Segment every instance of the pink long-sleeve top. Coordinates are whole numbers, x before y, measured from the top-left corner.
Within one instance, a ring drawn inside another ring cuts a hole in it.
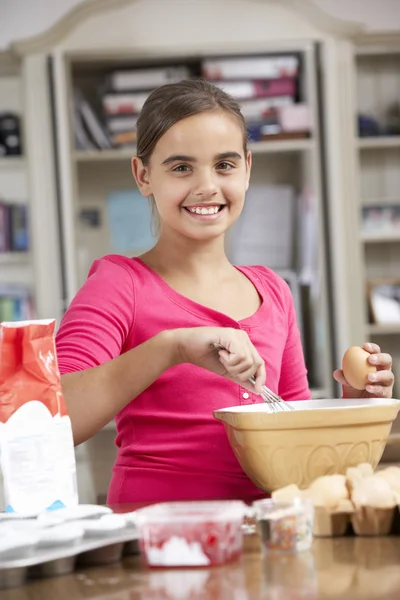
[[[265,362],[268,386],[287,400],[310,398],[301,342],[291,294],[287,284],[267,267],[239,267],[252,282],[263,301],[256,314],[238,322],[223,314],[199,304],[179,294],[139,259],[112,255],[96,261],[91,268],[88,278],[72,302],[61,323],[56,340],[59,365],[61,374],[92,368],[115,358],[166,329],[205,326],[230,327],[246,331]],[[108,503],[145,502],[186,499],[258,497],[263,494],[243,472],[229,444],[223,425],[213,417],[213,411],[222,407],[260,403],[262,399],[236,383],[189,364],[182,364],[168,370],[115,416],[118,450],[108,494]]]

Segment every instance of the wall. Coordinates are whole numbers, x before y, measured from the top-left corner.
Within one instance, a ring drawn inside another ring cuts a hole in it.
[[[0,0],[0,50],[6,48],[10,42],[34,35],[48,28],[56,21],[82,0],[79,0],[35,0]],[[400,29],[400,0],[315,0],[316,5],[336,17],[363,23],[369,31],[393,30]],[[298,0],[301,4],[304,0]]]

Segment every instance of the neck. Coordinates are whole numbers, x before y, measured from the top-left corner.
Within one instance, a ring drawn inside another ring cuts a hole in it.
[[[225,253],[224,242],[224,236],[205,241],[201,240],[190,240],[183,238],[173,231],[163,231],[156,245],[147,253],[141,258],[148,261],[149,265],[162,274],[166,274],[170,272],[191,275],[195,275],[200,278],[210,273],[210,268],[212,265],[212,272],[215,273],[231,267]]]

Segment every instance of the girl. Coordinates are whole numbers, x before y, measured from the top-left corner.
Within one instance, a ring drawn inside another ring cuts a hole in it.
[[[150,94],[137,123],[137,154],[132,161],[133,175],[142,194],[154,203],[159,225],[159,239],[153,248],[139,258],[109,255],[94,263],[86,282],[75,297],[60,326],[57,344],[62,383],[77,445],[88,439],[115,417],[118,453],[108,494],[109,503],[215,498],[257,498],[262,494],[243,473],[231,449],[222,425],[213,418],[213,410],[226,406],[263,402],[258,394],[267,377],[267,385],[286,400],[310,399],[301,343],[290,290],[283,280],[266,267],[236,267],[230,264],[224,252],[224,234],[242,212],[251,171],[251,154],[247,149],[246,126],[238,104],[222,91],[207,82],[198,80],[163,86]],[[367,395],[391,397],[393,381],[390,357],[373,344],[365,345],[379,370],[367,389]],[[349,387],[340,370],[333,374],[344,387],[344,395],[355,397],[361,393]],[[212,342],[220,343],[227,351],[211,350]],[[246,382],[252,374],[257,378],[255,389]]]

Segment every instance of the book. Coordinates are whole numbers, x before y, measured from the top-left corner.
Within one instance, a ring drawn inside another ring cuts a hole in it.
[[[104,95],[102,99],[104,111],[106,115],[115,115],[126,114],[131,115],[138,114],[142,110],[143,106],[149,95],[149,92],[137,92],[139,93],[125,94],[114,94],[108,93]]]
[[[248,100],[241,103],[241,110],[243,117],[247,120],[261,121],[264,116],[269,116],[271,109],[273,109],[294,104],[294,98],[290,96],[280,96],[278,97]]]
[[[34,313],[32,301],[29,288],[23,285],[13,284],[0,284],[0,322],[9,321],[24,321],[34,318]]]
[[[79,150],[95,150],[96,146],[91,140],[88,133],[87,129],[85,128],[80,110],[78,94],[74,92],[72,103],[72,118],[74,134],[75,142],[75,148]]]
[[[138,116],[122,115],[118,116],[107,118],[107,127],[109,134],[116,133],[123,133],[129,131],[136,131]]]
[[[190,70],[185,66],[170,67],[127,70],[120,70],[112,72],[109,76],[108,80],[109,88],[114,91],[127,91],[151,89],[161,86],[165,84],[177,82],[190,77]]]
[[[0,252],[6,252],[10,251],[10,214],[9,207],[4,203],[0,203]]]
[[[93,141],[99,149],[110,149],[112,146],[106,129],[90,104],[79,89],[75,89],[74,94],[76,99],[77,107],[82,118],[82,120]]]
[[[20,204],[12,204],[4,202],[0,202],[0,252],[25,252],[29,250],[28,227],[27,206]]]
[[[226,81],[214,81],[213,84],[222,89],[228,94],[239,100],[245,100],[255,98],[264,98],[279,96],[291,96],[294,98],[296,94],[296,79],[291,77],[284,77],[277,79]]]
[[[123,132],[112,134],[111,140],[113,147],[118,148],[127,147],[131,147],[135,146],[137,139],[137,135],[135,131],[129,131]]]
[[[28,235],[27,212],[27,206],[15,204],[10,206],[10,250],[17,252],[24,252],[28,251]]]
[[[202,66],[202,76],[210,80],[241,79],[245,78],[256,79],[274,79],[284,77],[297,77],[299,70],[299,58],[295,55],[283,55],[279,56],[259,57],[228,58],[224,59],[212,59],[203,61]]]

